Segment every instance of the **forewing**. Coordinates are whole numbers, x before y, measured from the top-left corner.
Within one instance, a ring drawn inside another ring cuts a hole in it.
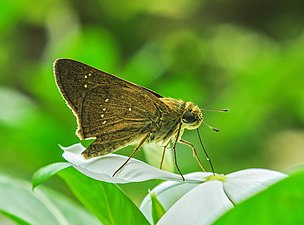
[[[95,141],[86,151],[88,157],[106,154],[129,144],[140,140],[145,133],[146,135],[157,121],[160,115],[157,105],[163,104],[158,98],[157,94],[149,90],[136,85],[76,61],[65,59],[60,59],[55,62],[54,66],[56,81],[58,86],[67,103],[77,117],[78,129],[77,134],[82,139],[96,137]]]

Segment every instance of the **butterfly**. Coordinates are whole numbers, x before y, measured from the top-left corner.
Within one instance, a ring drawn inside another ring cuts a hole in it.
[[[189,146],[192,150],[193,154],[201,168],[205,171],[197,155],[197,152],[193,144],[181,138],[185,129],[191,130],[196,129],[202,124],[204,117],[199,107],[192,102],[174,99],[165,97],[149,89],[117,77],[80,62],[69,59],[57,59],[54,64],[54,72],[56,83],[65,101],[76,117],[78,127],[76,133],[80,139],[95,139],[94,142],[81,154],[87,159],[108,154],[129,145],[134,145],[136,146],[132,153],[123,165],[117,169],[113,176],[130,160],[143,144],[154,143],[161,143],[163,146],[162,158],[160,164],[161,168],[166,150],[170,144],[173,144],[174,157],[176,168],[184,180],[184,178],[177,164],[176,151],[176,144],[179,143]]]

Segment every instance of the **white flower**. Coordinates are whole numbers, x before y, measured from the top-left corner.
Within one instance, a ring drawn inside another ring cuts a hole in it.
[[[279,172],[263,169],[248,169],[228,174],[230,175],[210,175],[204,178],[206,181],[199,184],[168,181],[161,184],[152,190],[155,194],[160,202],[167,211],[157,224],[158,225],[182,225],[186,224],[197,225],[205,225],[210,224],[234,206],[247,198],[263,190],[272,184],[286,177],[286,175]],[[147,195],[141,204],[140,208],[148,220],[152,223],[151,208],[151,202],[150,195]],[[202,173],[193,173],[185,176],[192,179],[200,177]]]
[[[151,191],[156,194],[157,198],[166,210],[166,212],[156,225],[183,225],[185,224],[198,225],[210,224],[235,205],[249,197],[263,190],[272,184],[286,177],[286,175],[279,172],[263,169],[249,169],[236,172],[226,175],[213,175],[212,173],[198,172],[184,175],[187,181],[182,181],[181,176],[176,174],[165,171],[149,165],[133,158],[113,177],[114,172],[129,158],[124,156],[113,154],[97,157],[88,160],[83,158],[81,154],[85,149],[80,143],[66,148],[60,147],[64,150],[63,157],[79,171],[85,175],[98,180],[114,183],[118,183],[139,182],[152,179],[162,179],[167,181],[161,184]],[[152,223],[150,195],[147,195],[140,206],[141,210],[148,220]]]
[[[114,183],[120,183],[139,182],[154,179],[172,180],[177,181],[182,181],[181,176],[176,174],[165,171],[149,165],[141,161],[137,160],[133,158],[113,177],[114,172],[128,159],[128,157],[115,154],[108,154],[104,156],[97,157],[89,159],[84,159],[81,153],[86,149],[80,144],[76,144],[66,148],[61,146],[62,150],[64,150],[63,157],[69,162],[79,171],[89,177],[99,180]],[[189,182],[201,182],[203,177],[196,177],[195,179],[187,180]]]

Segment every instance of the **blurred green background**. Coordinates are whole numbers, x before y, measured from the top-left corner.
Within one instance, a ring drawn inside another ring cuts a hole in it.
[[[304,1],[249,0],[213,1],[182,0],[178,1],[166,0],[145,1],[127,0],[117,1],[93,0],[87,1],[73,0],[17,1],[1,0],[0,5],[0,150],[0,171],[12,175],[29,180],[34,172],[39,168],[53,162],[63,161],[58,143],[66,147],[79,141],[75,134],[76,121],[70,109],[66,106],[55,85],[52,68],[55,58],[70,58],[78,60],[133,82],[147,87],[165,96],[196,102],[201,108],[231,108],[227,114],[206,112],[205,117],[207,122],[220,129],[221,133],[214,133],[204,126],[200,129],[205,145],[218,173],[227,173],[246,168],[260,167],[284,171],[304,161],[304,76],[303,72],[304,58]],[[137,204],[143,197],[158,181],[151,181],[121,186]],[[178,145],[178,155],[180,168],[185,173],[200,170],[187,146]],[[184,138],[199,147],[195,131],[185,131]],[[66,191],[64,186],[59,180],[53,179],[47,185],[61,191]],[[118,153],[129,155],[131,148],[127,148]],[[135,157],[143,159],[143,153],[141,152]]]

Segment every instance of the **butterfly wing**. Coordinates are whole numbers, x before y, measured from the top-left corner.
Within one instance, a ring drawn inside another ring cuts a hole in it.
[[[92,157],[109,153],[130,144],[137,143],[154,128],[158,124],[160,117],[160,112],[159,107],[166,107],[164,103],[159,100],[160,95],[150,90],[137,85],[101,71],[82,63],[73,60],[65,59],[57,59],[54,65],[54,73],[58,87],[68,105],[72,110],[76,117],[78,126],[77,134],[81,139],[92,138],[97,138],[84,152],[85,157]]]

